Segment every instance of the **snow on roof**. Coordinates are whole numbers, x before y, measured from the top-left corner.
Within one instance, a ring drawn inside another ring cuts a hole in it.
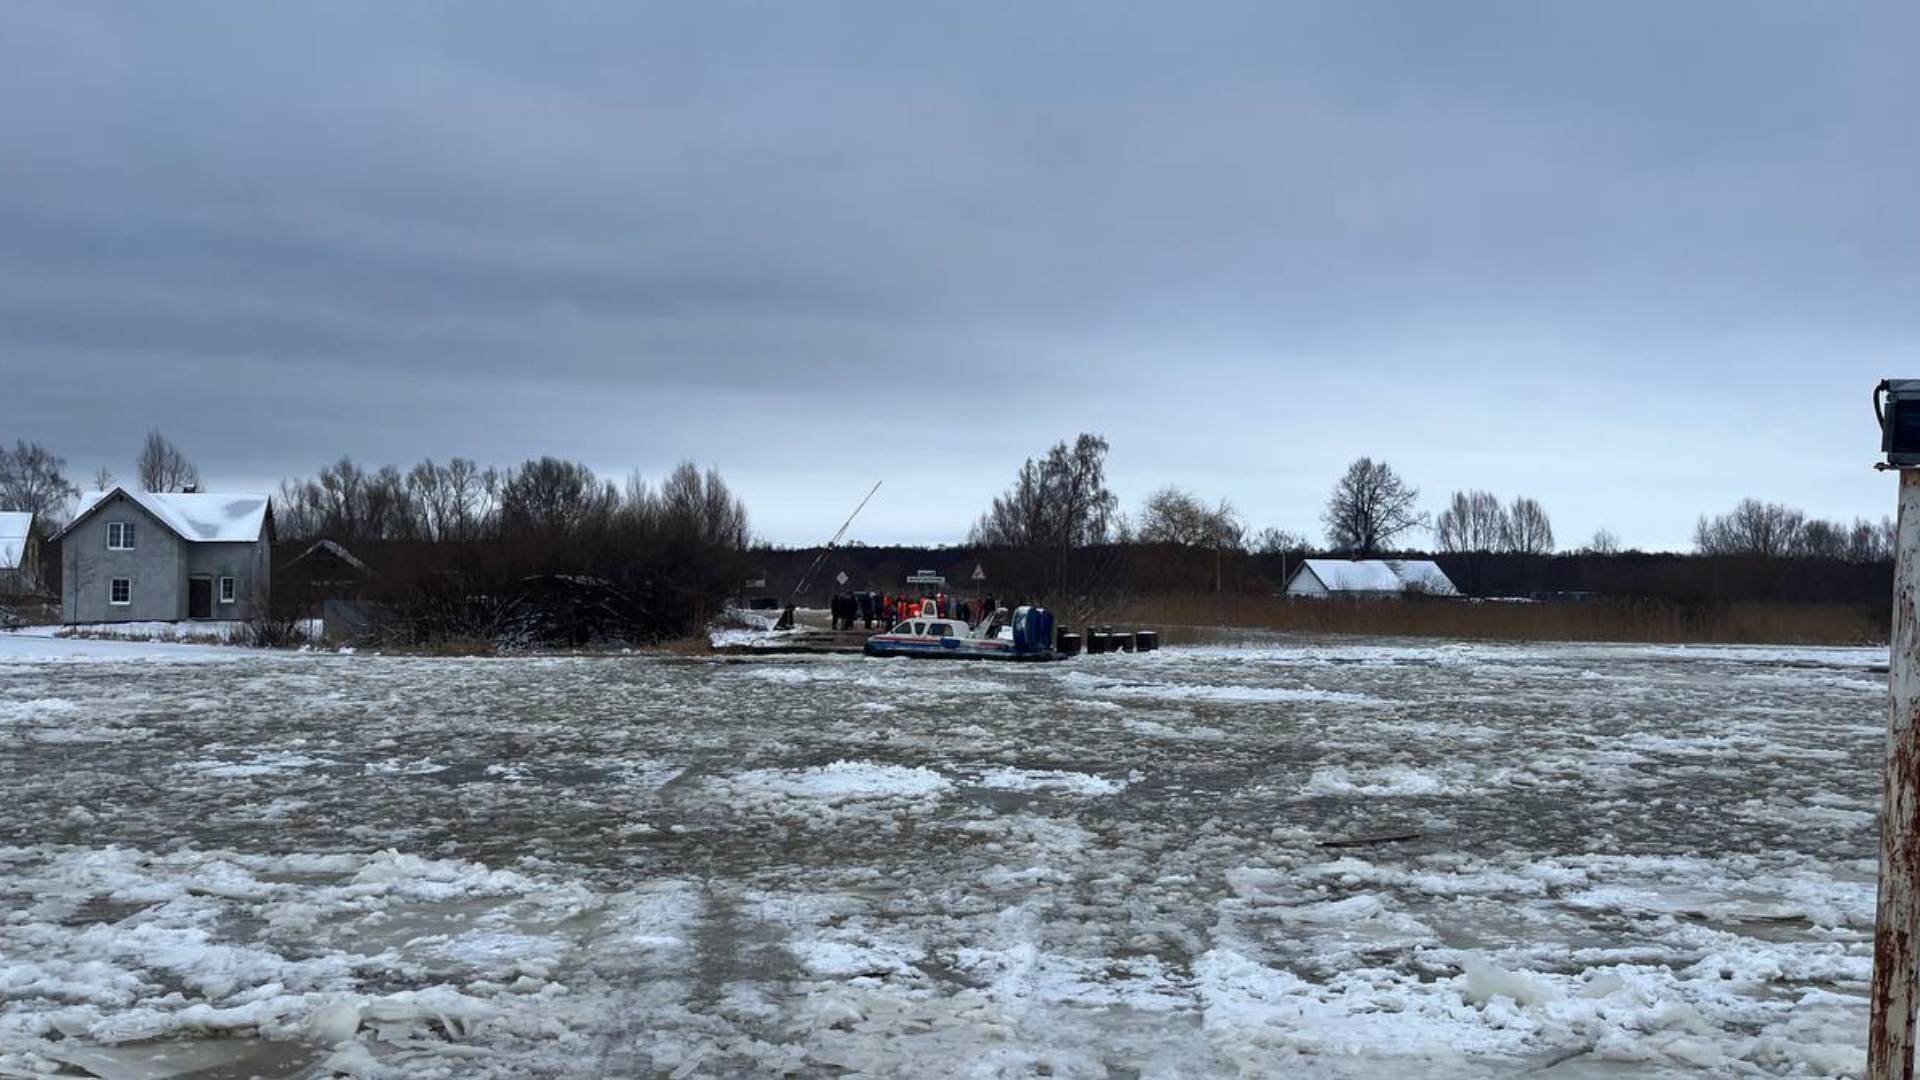
[[[1458,591],[1437,564],[1430,560],[1364,560],[1308,559],[1302,564],[1331,592],[1386,592],[1423,591],[1432,595],[1458,595]]]
[[[19,568],[25,554],[25,549],[34,516],[30,511],[0,511],[0,570],[14,570]]]
[[[252,542],[261,538],[268,510],[269,496],[262,494],[178,493],[152,493],[119,487],[110,491],[85,493],[70,529],[113,493],[122,493],[141,506],[184,539],[197,542]]]
[[[287,565],[290,566],[313,555],[317,551],[325,551],[330,553],[341,561],[361,571],[369,571],[367,565],[340,544],[330,539],[320,539],[289,561]]]
[[[1458,590],[1436,562],[1429,560],[1398,560],[1389,563],[1409,589],[1425,592],[1430,595],[1451,596],[1459,595]]]
[[[1329,559],[1307,559],[1303,565],[1330,591],[1349,591],[1396,592],[1402,589],[1402,583],[1383,560],[1354,561]]]

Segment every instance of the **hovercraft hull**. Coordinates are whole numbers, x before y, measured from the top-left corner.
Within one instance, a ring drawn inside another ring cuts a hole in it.
[[[904,657],[941,660],[973,660],[1015,662],[1047,662],[1065,659],[1064,654],[1043,646],[1025,646],[1006,641],[988,641],[954,638],[923,640],[904,639],[891,635],[877,635],[866,642],[864,649],[866,655],[872,657]]]

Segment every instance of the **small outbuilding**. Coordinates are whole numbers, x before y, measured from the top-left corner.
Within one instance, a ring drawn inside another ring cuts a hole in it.
[[[118,487],[83,496],[77,515],[55,538],[60,541],[62,617],[66,623],[249,619],[265,613],[270,593],[273,522],[267,494],[153,493]]]
[[[1461,593],[1436,563],[1430,560],[1405,560],[1375,559],[1367,560],[1307,559],[1302,562],[1288,580],[1284,594],[1290,598],[1398,599],[1410,596],[1459,597]]]
[[[0,596],[23,596],[38,593],[42,585],[41,565],[42,543],[34,514],[29,511],[0,511]]]

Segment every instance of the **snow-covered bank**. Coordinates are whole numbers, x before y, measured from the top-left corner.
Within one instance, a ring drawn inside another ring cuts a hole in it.
[[[101,1075],[154,1075],[162,1052],[285,1076],[985,1076],[1624,1077],[1857,1075],[1862,1066],[1883,679],[1866,651],[1439,645],[1183,650],[990,671],[816,656],[745,664],[686,658],[445,660],[0,636],[0,948],[0,1075],[86,1067]],[[244,667],[153,661],[245,658]]]
[[[0,631],[0,665],[54,661],[178,661],[192,662],[223,659],[232,660],[261,655],[261,651],[232,646],[135,639],[131,640],[60,636],[49,627],[34,627],[16,631]]]

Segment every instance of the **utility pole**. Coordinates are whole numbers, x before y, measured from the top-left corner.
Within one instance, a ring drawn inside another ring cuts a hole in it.
[[[1890,654],[1888,719],[1880,843],[1880,865],[1870,1011],[1867,1080],[1912,1080],[1914,1072],[1915,1015],[1920,937],[1920,615],[1915,612],[1920,600],[1920,382],[1882,383],[1874,397],[1889,463],[1900,471]],[[1880,410],[1880,393],[1890,392],[1887,410]]]
[[[1889,703],[1880,845],[1880,869],[1871,1004],[1868,1077],[1872,1080],[1913,1080],[1914,1054],[1917,939],[1920,934],[1920,818],[1920,649],[1920,618],[1915,615],[1920,599],[1920,469],[1900,469],[1898,525],[1889,676]]]

